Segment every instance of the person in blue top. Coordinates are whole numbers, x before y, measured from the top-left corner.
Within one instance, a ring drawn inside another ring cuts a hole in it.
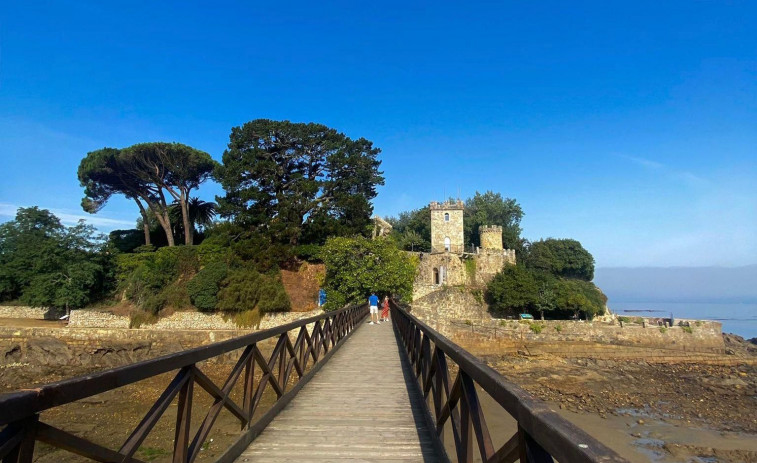
[[[370,309],[371,325],[380,323],[378,319],[378,306],[379,298],[372,292],[368,299]],[[374,322],[375,319],[375,324]]]

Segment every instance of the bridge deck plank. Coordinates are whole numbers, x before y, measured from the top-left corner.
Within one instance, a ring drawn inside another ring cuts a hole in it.
[[[393,462],[422,461],[429,462],[446,461],[437,454],[433,432],[429,430],[424,419],[423,399],[417,392],[407,365],[401,361],[395,335],[390,323],[383,323],[379,326],[363,324],[287,406],[235,461],[264,463],[285,461],[318,462],[328,461],[349,462],[379,461],[384,463]]]

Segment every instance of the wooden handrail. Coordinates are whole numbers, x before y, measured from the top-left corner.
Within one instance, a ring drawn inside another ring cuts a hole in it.
[[[173,461],[190,463],[195,460],[220,411],[225,408],[237,418],[245,431],[218,461],[232,461],[297,393],[343,343],[368,314],[368,305],[359,305],[297,321],[271,329],[125,366],[0,396],[0,426],[5,425],[0,434],[0,458],[3,462],[28,463],[32,461],[35,442],[41,441],[96,461],[139,462],[133,455],[175,398],[178,398]],[[173,371],[177,374],[118,451],[97,444],[40,421],[39,415],[42,411]],[[198,363],[240,349],[244,349],[232,371],[221,386],[216,385],[198,367]],[[198,385],[215,399],[194,437],[189,433],[194,385]],[[251,422],[264,393],[269,386],[276,393],[276,403],[256,421]],[[241,377],[244,382],[242,405],[235,403],[228,394]],[[256,344],[271,339],[278,340],[270,358],[266,359]],[[255,366],[263,371],[260,380],[255,384]],[[292,330],[298,330],[294,345],[289,337]],[[292,387],[290,379],[294,373],[297,380]],[[305,372],[310,359],[312,367]]]
[[[553,457],[562,463],[581,462],[627,462],[615,452],[554,412],[542,401],[538,400],[477,358],[436,331],[391,301],[393,323],[404,346],[404,350],[413,369],[424,397],[432,396],[435,410],[430,410],[436,423],[438,436],[442,439],[445,422],[451,421],[457,461],[472,462],[473,448],[472,434],[483,462],[493,462],[553,462]],[[494,449],[475,386],[480,387],[518,422],[518,429],[499,450]],[[451,380],[447,359],[451,360],[459,367],[455,381]]]

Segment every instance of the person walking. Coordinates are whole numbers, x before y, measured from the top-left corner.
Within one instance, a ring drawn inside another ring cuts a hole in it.
[[[382,306],[381,321],[389,321],[390,306],[389,305],[389,298],[387,294],[383,299]]]
[[[375,293],[371,293],[368,299],[370,309],[370,313],[371,321],[369,324],[373,325],[374,324],[379,324],[378,315],[378,304],[379,300]],[[375,318],[375,323],[373,322]]]

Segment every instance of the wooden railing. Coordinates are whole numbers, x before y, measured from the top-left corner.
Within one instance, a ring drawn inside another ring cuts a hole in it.
[[[392,302],[392,319],[432,416],[438,437],[443,441],[445,424],[450,420],[457,462],[472,462],[474,457],[474,438],[481,461],[505,463],[516,461],[542,463],[553,462],[553,457],[561,463],[584,462],[626,462],[619,455],[548,408],[546,404],[535,398],[472,355],[443,336]],[[495,450],[476,388],[482,389],[517,421],[517,430],[499,449]],[[457,369],[457,373],[453,382],[449,371]],[[457,368],[448,366],[448,359],[455,363]],[[434,409],[428,403],[430,394]]]
[[[134,364],[2,396],[0,402],[0,457],[3,463],[31,463],[33,458],[35,443],[39,441],[99,462],[141,462],[133,456],[178,395],[172,462],[177,463],[191,463],[197,458],[220,412],[225,408],[240,422],[242,429],[239,437],[220,458],[219,462],[232,462],[320,368],[369,313],[366,305],[351,307],[229,340]],[[175,371],[176,375],[145,416],[118,450],[111,449],[44,422],[40,418],[40,412],[159,375]],[[218,386],[198,367],[198,363],[238,350],[244,350],[222,386]],[[205,390],[214,400],[194,435],[190,435],[194,385]],[[275,392],[276,400],[270,409],[253,422],[264,393],[269,388]],[[230,393],[240,377],[245,378],[241,404],[232,400]],[[265,358],[257,344],[276,339],[276,343],[269,358]],[[290,330],[297,332],[295,343],[291,343]],[[256,384],[255,365],[262,371]]]

